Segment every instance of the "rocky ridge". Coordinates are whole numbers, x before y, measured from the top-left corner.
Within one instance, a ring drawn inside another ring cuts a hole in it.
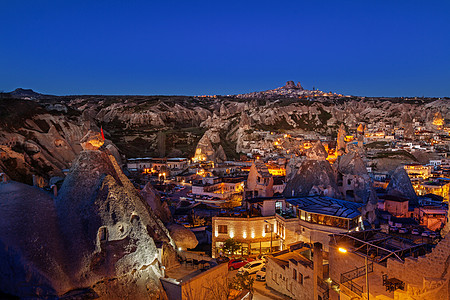
[[[292,131],[298,134],[316,134],[334,136],[341,125],[338,144],[342,146],[346,128],[355,128],[360,124],[380,123],[405,127],[405,136],[414,137],[411,131],[413,121],[423,123],[425,128],[433,128],[433,120],[450,120],[450,99],[414,99],[349,97],[333,94],[326,97],[310,95],[308,99],[304,98],[292,97],[284,92],[305,93],[309,91],[289,81],[286,86],[273,90],[271,98],[262,98],[248,94],[245,98],[238,96],[214,96],[209,97],[177,96],[46,96],[33,101],[1,99],[0,104],[6,113],[0,113],[0,146],[7,147],[6,156],[22,157],[18,159],[8,159],[0,161],[0,166],[7,172],[12,172],[12,165],[18,165],[22,177],[17,180],[30,182],[30,173],[52,173],[58,176],[58,170],[68,167],[81,148],[77,143],[88,131],[103,126],[107,138],[127,157],[148,156],[158,156],[157,134],[162,131],[166,136],[165,148],[168,154],[176,156],[193,157],[199,142],[209,130],[216,130],[221,141],[213,144],[214,151],[220,150],[220,157],[231,159],[239,157],[239,153],[250,148],[273,149],[272,142],[266,139],[254,137],[256,131]],[[217,149],[220,144],[224,151]],[[250,145],[248,141],[257,142]]]

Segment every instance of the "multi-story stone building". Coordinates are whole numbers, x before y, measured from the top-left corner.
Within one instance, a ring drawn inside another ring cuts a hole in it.
[[[245,255],[266,253],[286,249],[286,244],[301,241],[308,243],[320,242],[324,245],[324,250],[328,251],[329,234],[340,233],[358,230],[362,229],[362,218],[359,209],[362,204],[321,196],[309,196],[297,198],[274,198],[254,199],[248,201],[248,211],[241,214],[234,215],[213,217],[212,223],[213,229],[212,252],[214,256],[220,255],[223,242],[231,238],[241,243],[242,247],[240,254]]]

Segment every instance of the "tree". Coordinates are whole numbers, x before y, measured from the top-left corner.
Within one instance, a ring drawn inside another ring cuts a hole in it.
[[[231,238],[230,238],[226,240],[223,245],[223,251],[228,254],[233,254],[237,251],[241,249],[241,243],[238,242]]]
[[[242,274],[238,273],[236,275],[232,280],[230,284],[230,288],[233,289],[240,291],[244,290],[248,290],[253,293],[253,287],[254,279],[246,272]]]

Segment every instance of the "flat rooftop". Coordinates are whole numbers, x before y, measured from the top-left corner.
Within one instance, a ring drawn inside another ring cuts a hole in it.
[[[310,249],[305,247],[291,251],[287,250],[285,251],[281,251],[277,253],[273,253],[273,257],[268,257],[284,269],[285,267],[289,265],[289,261],[290,261],[296,265],[300,263],[306,267],[312,268],[313,266],[313,262],[304,256],[303,257],[302,252],[310,251]]]
[[[378,229],[355,232],[336,234],[331,235],[330,246],[342,247],[361,256],[365,256],[369,257],[371,261],[382,264],[385,264],[388,258],[396,259],[403,262],[406,257],[417,257],[430,253],[433,245],[425,243],[421,244],[416,244],[411,240],[392,235],[382,232]]]
[[[175,279],[179,282],[185,282],[209,269],[210,268],[201,270],[200,266],[181,264],[181,265],[175,268],[170,269],[166,271],[166,276],[169,278]],[[206,267],[209,264],[205,264]]]
[[[286,198],[287,202],[307,212],[338,217],[352,219],[361,215],[359,209],[364,205],[361,203],[357,203],[333,198],[325,196],[312,196],[293,198]]]

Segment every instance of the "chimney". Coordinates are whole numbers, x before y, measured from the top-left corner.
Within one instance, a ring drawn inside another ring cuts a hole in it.
[[[54,196],[57,197],[58,191],[57,192],[57,187],[54,183],[53,186],[52,184],[50,188],[54,191],[53,192]]]
[[[322,279],[323,275],[323,255],[322,244],[318,242],[315,242],[313,246],[313,281],[314,295],[314,299],[318,299],[318,278]]]

